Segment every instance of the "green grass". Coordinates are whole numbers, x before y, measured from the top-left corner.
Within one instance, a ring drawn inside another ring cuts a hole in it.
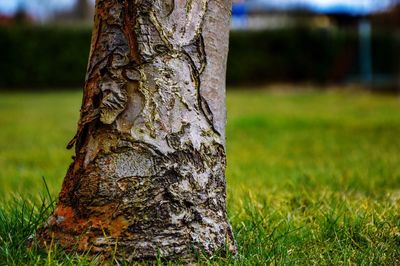
[[[400,265],[400,99],[394,96],[372,95],[364,92],[336,91],[230,91],[227,98],[228,110],[227,141],[228,167],[227,172],[229,213],[240,252],[237,257],[201,259],[201,264],[212,264],[263,265],[267,264],[302,265],[306,264],[325,265],[359,265]],[[100,260],[64,253],[55,247],[49,255],[34,248],[27,251],[25,241],[43,221],[51,210],[42,198],[48,198],[42,179],[46,179],[51,197],[56,197],[72,154],[63,147],[74,134],[81,98],[80,92],[41,93],[1,93],[0,101],[0,264],[17,265],[25,264],[96,265]]]

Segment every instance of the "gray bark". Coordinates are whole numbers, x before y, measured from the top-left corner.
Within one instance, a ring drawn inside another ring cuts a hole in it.
[[[167,258],[191,258],[194,251],[201,251],[211,255],[221,249],[236,250],[226,211],[225,172],[225,77],[231,0],[98,0],[96,4],[96,15],[80,120],[75,138],[70,142],[69,147],[75,146],[76,155],[66,175],[55,212],[37,234],[42,243],[54,240],[65,248],[109,255],[116,249],[118,256],[131,260],[154,258],[159,254]]]

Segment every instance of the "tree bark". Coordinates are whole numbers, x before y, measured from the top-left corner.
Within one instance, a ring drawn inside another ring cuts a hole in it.
[[[118,256],[129,260],[152,259],[158,255],[168,258],[191,258],[194,250],[212,254],[227,247],[234,253],[236,249],[226,212],[225,171],[225,78],[228,43],[231,0],[97,0],[95,22],[80,118],[76,136],[69,144],[69,148],[75,146],[76,155],[66,175],[55,211],[37,234],[42,244],[47,244],[54,240],[67,250],[74,249],[109,255],[115,250]]]

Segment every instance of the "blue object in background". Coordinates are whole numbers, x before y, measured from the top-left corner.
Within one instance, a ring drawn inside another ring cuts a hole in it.
[[[242,3],[233,3],[232,10],[232,15],[235,16],[245,16],[247,13],[247,9],[245,4],[244,2]]]
[[[232,10],[232,28],[237,29],[246,29],[248,24],[247,9],[245,2],[240,2],[242,3],[233,3]]]

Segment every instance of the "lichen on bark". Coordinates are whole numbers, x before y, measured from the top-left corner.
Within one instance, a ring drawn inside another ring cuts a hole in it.
[[[225,73],[230,11],[230,0],[177,0],[173,1],[153,0],[97,0],[95,21],[80,120],[76,136],[67,147],[75,146],[76,156],[66,175],[55,211],[37,234],[42,243],[55,241],[65,248],[102,254],[106,256],[116,250],[118,256],[130,260],[151,259],[160,255],[167,258],[190,258],[195,250],[212,254],[227,247],[234,253],[236,248],[226,213],[225,176]]]

